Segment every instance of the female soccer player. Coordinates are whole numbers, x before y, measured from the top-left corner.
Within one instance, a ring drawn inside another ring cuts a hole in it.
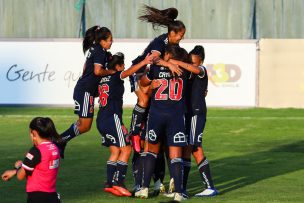
[[[147,22],[152,23],[153,27],[157,26],[166,27],[168,28],[168,32],[157,37],[148,45],[142,54],[132,61],[133,66],[141,61],[142,61],[147,54],[151,53],[153,57],[158,57],[163,56],[166,44],[179,44],[184,35],[186,30],[185,26],[182,21],[176,20],[176,18],[178,15],[178,10],[174,8],[170,8],[162,10],[157,9],[146,5],[144,8],[144,15],[140,16],[139,19]],[[140,78],[144,75],[145,67],[141,67],[130,79],[131,85],[131,91],[134,91],[138,98],[137,103],[134,108],[131,122],[130,133],[132,135],[132,139],[137,138],[135,143],[133,145],[135,151],[139,152],[140,150],[139,138],[140,128],[146,109],[148,105],[149,97],[147,93],[148,89],[147,87],[145,88],[141,87],[139,82]],[[175,65],[168,62],[160,59],[159,64],[168,68],[172,71],[173,74],[181,75],[181,70]]]
[[[26,155],[23,162],[20,160],[16,161],[15,165],[15,169],[6,171],[2,174],[2,178],[5,182],[9,180],[16,175],[18,180],[22,180],[25,178],[27,179],[26,188],[27,196],[28,194],[27,201],[29,203],[35,203],[39,202],[52,203],[60,203],[60,198],[56,191],[56,180],[59,167],[60,160],[59,151],[55,144],[50,141],[59,139],[59,136],[53,122],[50,118],[35,117],[30,123],[29,127],[30,133],[30,137],[34,145],[29,151]]]
[[[110,152],[110,156],[107,162],[107,182],[104,190],[118,196],[131,196],[131,193],[125,188],[124,182],[127,170],[129,158],[132,150],[127,135],[128,137],[127,131],[122,121],[123,105],[124,83],[123,79],[129,76],[142,67],[152,63],[153,56],[149,54],[140,62],[126,70],[124,70],[125,66],[124,61],[124,56],[121,52],[113,55],[107,66],[109,70],[115,70],[115,74],[102,77],[98,87],[99,92],[100,106],[97,118],[97,127],[102,136],[102,145],[109,147]]]
[[[186,132],[188,136],[188,145],[183,150],[184,175],[183,180],[183,185],[184,193],[187,195],[186,189],[187,181],[191,166],[191,153],[193,156],[198,166],[199,171],[202,179],[206,187],[202,192],[194,195],[198,197],[210,196],[214,196],[218,194],[218,193],[214,186],[210,170],[209,163],[205,155],[202,147],[202,143],[203,133],[205,127],[207,110],[206,105],[205,97],[207,93],[208,89],[208,75],[206,74],[202,75],[198,74],[197,75],[193,75],[188,83],[186,93],[187,91],[186,102],[188,110],[185,117],[186,121]],[[205,74],[207,71],[203,64],[205,57],[205,52],[203,46],[195,46],[193,50],[190,53],[191,58],[193,65],[197,66],[202,69]]]
[[[153,90],[151,98],[151,104],[149,112],[147,131],[148,143],[148,150],[144,162],[144,174],[143,187],[139,191],[135,193],[135,197],[148,198],[148,190],[152,174],[153,174],[155,166],[155,162],[160,149],[160,142],[166,140],[169,149],[170,165],[171,173],[174,179],[175,189],[176,192],[173,200],[181,201],[183,199],[182,192],[182,147],[186,146],[186,141],[184,119],[184,110],[185,106],[184,99],[184,90],[189,73],[188,71],[198,74],[203,71],[192,65],[187,63],[189,60],[188,53],[177,45],[168,45],[165,50],[165,53],[163,59],[167,62],[171,59],[181,60],[179,61],[173,61],[185,70],[180,77],[174,77],[173,75],[168,69],[161,66],[152,65],[148,73],[141,80],[142,85],[146,86],[150,85],[152,81],[157,82],[158,86]]]
[[[97,92],[98,84],[102,76],[109,75],[115,73],[115,70],[106,70],[106,65],[110,54],[106,51],[111,48],[112,42],[112,36],[111,32],[107,27],[94,26],[87,30],[83,42],[83,52],[87,52],[86,62],[85,62],[82,76],[79,79],[74,89],[73,100],[74,98],[75,106],[74,113],[78,115],[79,119],[74,123],[66,131],[61,134],[62,142],[58,144],[60,150],[60,154],[63,159],[64,157],[64,150],[67,142],[77,136],[90,130],[92,124],[94,113],[94,97],[97,96]]]

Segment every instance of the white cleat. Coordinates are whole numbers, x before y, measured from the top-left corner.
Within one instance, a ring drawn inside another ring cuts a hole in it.
[[[183,193],[175,193],[174,197],[174,201],[178,201],[179,202],[185,200],[187,200],[187,198],[184,198],[182,194]]]
[[[174,184],[174,180],[175,179],[171,178],[169,184],[168,194],[169,193],[173,193],[175,189]]]
[[[165,193],[163,194],[165,197],[172,198],[175,196],[175,192],[171,192],[173,193]]]
[[[195,194],[195,197],[209,197],[216,196],[218,193],[219,192],[215,189],[208,188],[204,190],[200,193]]]
[[[139,191],[135,192],[135,197],[138,197],[143,199],[147,199],[148,197],[148,188],[141,188]]]

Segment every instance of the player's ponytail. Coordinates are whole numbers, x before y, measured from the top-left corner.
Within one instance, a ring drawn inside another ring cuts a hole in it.
[[[92,44],[96,44],[100,43],[101,40],[105,40],[111,35],[111,31],[108,28],[104,27],[97,26],[93,26],[86,31],[85,36],[83,40],[83,51],[84,53],[94,45]]]
[[[203,62],[205,58],[205,51],[203,46],[198,45],[194,47],[193,50],[191,50],[189,54],[192,55],[196,55],[200,57]]]
[[[120,65],[124,64],[124,54],[120,52],[117,53],[113,55],[112,55],[111,59],[108,64],[107,67],[108,69],[115,70],[116,65]]]
[[[32,130],[36,130],[41,138],[48,139],[52,141],[56,141],[60,139],[60,137],[57,131],[53,122],[50,118],[46,117],[35,117],[30,123],[29,128]]]
[[[156,9],[156,8],[145,5],[144,6],[143,11],[143,15],[140,16],[139,19],[146,22],[152,23],[154,29],[159,26],[162,27],[166,27],[168,28],[168,32],[173,31],[176,33],[183,29],[185,29],[185,26],[183,22],[176,19],[178,15],[178,10],[175,8],[170,8],[162,10]]]

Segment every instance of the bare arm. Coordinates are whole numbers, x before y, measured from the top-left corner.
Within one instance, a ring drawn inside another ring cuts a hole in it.
[[[205,71],[202,69],[201,69],[198,67],[191,64],[176,60],[172,59],[171,59],[168,61],[179,66],[186,70],[195,74],[198,74],[202,76],[202,78],[205,74]]]
[[[153,60],[154,56],[151,54],[149,54],[145,57],[146,58],[137,64],[133,66],[132,66],[126,70],[122,72],[120,77],[122,78],[120,79],[123,79],[131,75],[137,71],[142,67],[148,64],[151,64]]]
[[[141,79],[140,81],[140,85],[144,87],[146,87],[150,85],[152,81],[149,79],[148,78],[145,74]]]
[[[23,180],[26,176],[26,174],[25,170],[21,167],[22,163],[22,161],[18,160],[15,164],[15,168],[17,169],[7,170],[6,170],[1,176],[4,181],[6,181],[10,180],[13,176],[17,175],[17,179],[19,180]]]
[[[117,71],[113,70],[108,70],[104,69],[102,65],[98,64],[94,64],[94,74],[98,76],[104,76],[113,74]]]

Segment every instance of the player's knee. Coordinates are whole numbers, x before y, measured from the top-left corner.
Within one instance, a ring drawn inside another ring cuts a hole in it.
[[[91,125],[84,124],[80,124],[78,127],[79,132],[82,133],[88,132],[91,128]]]

